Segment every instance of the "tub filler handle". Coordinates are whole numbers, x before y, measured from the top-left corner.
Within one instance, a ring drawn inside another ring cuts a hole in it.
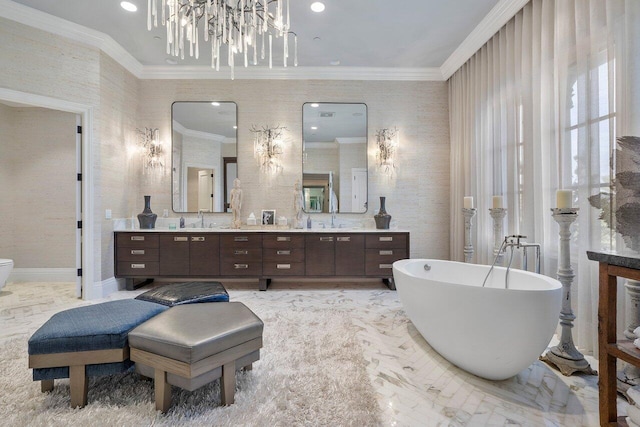
[[[429,271],[431,270],[431,266],[428,264],[424,264],[424,269],[425,271]]]

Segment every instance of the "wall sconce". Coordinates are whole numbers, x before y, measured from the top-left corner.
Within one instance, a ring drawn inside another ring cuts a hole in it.
[[[397,128],[385,128],[376,131],[376,141],[377,149],[376,158],[378,167],[390,176],[393,176],[395,168],[395,160],[397,149],[399,145],[399,132]]]
[[[149,173],[153,172],[155,170],[164,168],[163,155],[163,148],[159,138],[159,129],[155,128],[146,128],[142,129],[136,129],[140,137],[140,142],[143,165],[144,172]]]
[[[263,173],[277,174],[282,171],[281,157],[283,153],[283,146],[284,144],[282,140],[283,132],[286,128],[281,126],[271,127],[264,127],[260,130],[254,125],[250,130],[255,133],[254,146],[254,155]]]

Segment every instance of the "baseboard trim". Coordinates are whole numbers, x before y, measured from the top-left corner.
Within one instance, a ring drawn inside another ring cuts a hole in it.
[[[76,282],[77,278],[77,270],[74,268],[14,268],[11,273],[8,279],[9,282]]]
[[[116,279],[114,276],[109,278],[102,281],[94,283],[94,290],[93,294],[95,298],[91,299],[103,298],[108,296],[113,293],[125,288],[125,284],[124,279]]]

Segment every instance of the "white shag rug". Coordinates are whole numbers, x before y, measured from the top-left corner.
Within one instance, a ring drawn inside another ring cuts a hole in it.
[[[220,407],[219,380],[192,392],[173,387],[171,408],[165,416],[155,411],[152,381],[133,373],[89,379],[88,405],[80,409],[70,409],[68,380],[57,380],[53,392],[40,393],[40,382],[34,382],[28,368],[26,338],[9,341],[0,350],[0,424],[4,426],[147,426],[151,425],[246,426],[369,426],[381,424],[381,412],[366,370],[366,364],[356,337],[357,329],[345,313],[331,310],[311,309],[272,310],[262,306],[256,313],[265,323],[261,360],[255,363],[252,372],[238,372],[235,405]]]

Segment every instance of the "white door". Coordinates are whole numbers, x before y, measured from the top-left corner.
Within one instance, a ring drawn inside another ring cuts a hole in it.
[[[367,211],[367,172],[366,168],[352,168],[352,212],[361,213]]]
[[[206,170],[200,170],[198,173],[198,211],[213,212],[213,190],[214,186],[213,183],[214,177],[213,170],[210,169]]]
[[[79,178],[76,181],[76,220],[79,224],[82,220],[82,179],[80,179],[82,172],[82,134],[80,130],[82,125],[82,116],[78,114],[76,116],[76,124],[77,128],[76,135],[76,171]],[[82,227],[76,227],[76,271],[80,271],[82,268]],[[78,273],[76,276],[76,298],[82,298],[82,276]]]

